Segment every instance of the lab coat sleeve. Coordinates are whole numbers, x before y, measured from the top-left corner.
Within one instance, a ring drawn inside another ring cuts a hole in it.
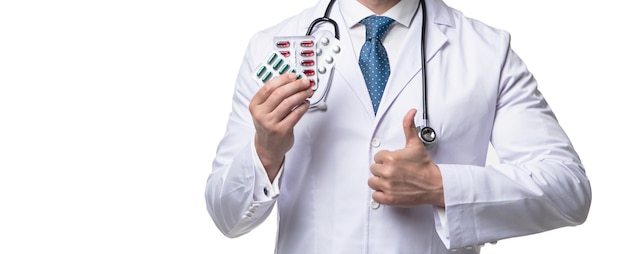
[[[239,71],[232,102],[232,110],[229,116],[225,134],[218,146],[215,158],[212,165],[212,170],[206,182],[205,195],[207,209],[215,224],[226,237],[237,237],[249,232],[258,226],[270,215],[279,193],[278,185],[280,174],[272,184],[262,165],[254,148],[254,135],[255,131],[248,108],[249,102],[260,86],[251,76],[255,60],[252,55],[255,49],[253,44],[249,44],[244,60]]]
[[[590,184],[582,164],[572,145],[543,96],[538,90],[536,81],[522,61],[510,48],[510,35],[502,31],[500,40],[502,61],[498,90],[498,97],[492,129],[491,142],[500,160],[499,164],[484,167],[474,165],[440,164],[444,185],[445,205],[445,216],[436,216],[438,234],[447,248],[458,248],[483,244],[507,238],[533,234],[562,227],[579,225],[586,220],[591,202],[591,191]]]

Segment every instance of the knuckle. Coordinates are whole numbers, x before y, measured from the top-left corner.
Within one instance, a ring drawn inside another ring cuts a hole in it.
[[[277,97],[280,98],[284,97],[286,93],[285,89],[284,87],[280,87],[280,88],[274,90],[272,94],[272,95]]]
[[[392,163],[396,161],[397,160],[395,154],[391,152],[386,152],[388,153],[384,154],[384,160],[389,163]]]
[[[384,181],[384,180],[379,184],[380,188],[381,189],[387,191],[391,190],[392,186],[389,181]]]
[[[379,170],[378,175],[379,176],[384,179],[387,179],[391,177],[392,175],[391,170],[388,169],[388,167],[384,167],[383,169]]]
[[[298,104],[296,103],[294,98],[292,97],[288,97],[284,99],[283,102],[287,107],[292,108],[296,105]]]
[[[266,95],[271,93],[273,89],[271,85],[269,83],[264,85],[259,89],[258,93],[263,94],[261,95]]]
[[[378,185],[377,182],[378,182],[378,178],[376,177],[370,177],[368,180],[368,186],[373,189],[376,189]]]
[[[385,203],[388,204],[395,204],[396,202],[396,198],[392,195],[385,195],[384,200]]]
[[[256,110],[258,106],[252,103],[251,102],[248,106],[248,110],[250,111],[254,118],[255,117],[256,119],[255,114]]]

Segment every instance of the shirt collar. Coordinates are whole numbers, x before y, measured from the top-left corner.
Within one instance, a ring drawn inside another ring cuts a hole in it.
[[[340,10],[348,26],[351,28],[357,25],[362,19],[371,15],[376,15],[375,13],[355,0],[338,0]],[[406,27],[409,27],[418,7],[419,0],[400,0],[397,4],[382,15],[393,19],[398,23]]]

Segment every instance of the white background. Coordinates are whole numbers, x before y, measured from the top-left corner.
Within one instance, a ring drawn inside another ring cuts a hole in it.
[[[234,80],[248,40],[253,33],[314,4],[315,0],[218,1],[166,0],[52,1],[0,1],[0,253],[272,253],[276,222],[272,217],[255,231],[236,239],[228,239],[217,230],[205,209],[204,186],[216,148],[225,127]],[[513,46],[539,81],[540,87],[582,158],[592,183],[593,202],[587,223],[577,227],[560,229],[536,235],[506,240],[485,248],[483,253],[620,253],[625,223],[620,208],[624,200],[624,111],[626,107],[623,96],[625,64],[624,16],[620,1],[580,1],[449,0],[447,4],[462,10],[467,15],[511,32]]]

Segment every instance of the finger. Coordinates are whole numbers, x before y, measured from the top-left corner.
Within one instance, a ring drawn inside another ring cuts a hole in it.
[[[372,193],[372,199],[380,204],[384,205],[388,205],[392,204],[392,200],[390,195],[388,195],[381,191],[377,190]]]
[[[286,84],[281,85],[273,90],[267,99],[263,104],[272,111],[279,110],[278,114],[282,113],[286,113],[292,110],[296,106],[303,102],[309,95],[308,89],[312,92],[310,82],[307,78],[301,78],[303,79],[293,80]],[[301,92],[303,94],[296,95]],[[283,105],[280,108],[279,105]]]
[[[403,128],[406,140],[406,146],[415,145],[422,142],[418,135],[416,126],[415,125],[414,119],[416,115],[417,111],[416,109],[410,109],[405,116],[403,120]]]
[[[305,100],[300,104],[298,105],[291,111],[282,119],[281,124],[291,127],[295,126],[297,122],[301,121],[300,120],[305,114],[308,110],[310,106],[310,105],[309,101]]]
[[[381,190],[380,185],[381,187],[380,183],[381,179],[379,177],[373,176],[368,179],[368,185],[371,189],[375,191],[379,191]]]
[[[260,105],[266,102],[266,101],[270,96],[276,89],[289,83],[296,80],[297,77],[295,73],[287,73],[289,74],[284,74],[270,80],[265,83],[256,93],[251,100],[251,105]]]
[[[382,164],[373,164],[370,168],[371,173],[373,177],[377,178],[379,190],[381,190],[388,186],[386,180],[394,177],[394,173],[393,175],[394,170],[390,167]]]
[[[308,89],[297,91],[293,94],[286,98],[282,99],[278,105],[274,109],[272,113],[276,115],[278,119],[282,120],[289,115],[291,115],[293,111],[304,105],[309,105],[306,103],[308,98],[312,95],[313,91],[310,87]],[[280,89],[275,93],[281,93],[278,91],[288,87],[286,86]],[[302,84],[296,84],[293,86],[298,86]],[[268,101],[273,100],[271,97]],[[299,80],[294,82],[302,82]],[[304,82],[308,83],[308,81],[304,81]],[[288,92],[291,93],[292,91]]]
[[[373,176],[377,176],[380,177],[382,173],[381,173],[383,168],[383,164],[381,163],[375,163],[370,166],[370,171]]]
[[[388,150],[382,150],[378,152],[374,155],[374,162],[377,164],[383,164],[386,159],[387,158],[388,158],[391,152]]]

